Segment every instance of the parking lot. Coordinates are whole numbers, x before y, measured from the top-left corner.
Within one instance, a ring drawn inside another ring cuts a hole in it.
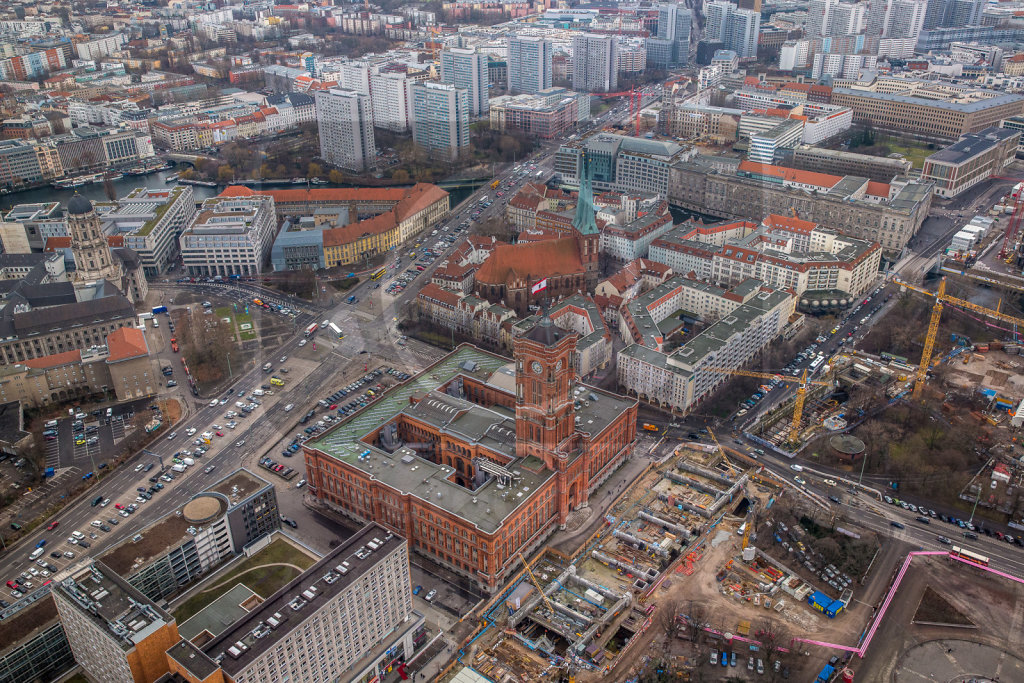
[[[468,228],[468,220],[461,224],[451,228],[447,225],[435,231],[423,241],[428,242],[436,237],[437,241],[427,245],[418,242],[404,255],[398,254],[395,262],[387,264],[387,270],[381,279],[389,283],[384,292],[390,296],[397,296],[436,260],[444,257],[453,246],[465,233]],[[408,267],[403,271],[399,272],[403,265],[403,258],[409,258]]]
[[[91,472],[94,463],[97,468],[116,453],[116,446],[124,437],[138,411],[147,411],[152,399],[142,399],[110,407],[111,417],[106,416],[106,409],[96,409],[80,418],[70,416],[57,419],[56,434],[44,433],[44,447],[46,466],[56,469],[77,467],[85,472]]]

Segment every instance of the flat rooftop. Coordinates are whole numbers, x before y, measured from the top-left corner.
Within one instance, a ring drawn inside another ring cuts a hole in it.
[[[192,525],[182,517],[178,517],[172,513],[140,531],[141,540],[134,542],[129,537],[99,556],[106,565],[122,576],[130,576],[153,560],[164,555],[190,537],[186,530]]]
[[[331,600],[373,568],[380,559],[390,554],[406,542],[404,538],[394,535],[379,525],[371,523],[341,544],[337,548],[265,601],[259,608],[249,613],[207,644],[202,650],[213,659],[221,658],[220,665],[227,674],[234,676],[277,642],[302,625],[305,616],[313,614],[320,604]],[[355,553],[375,539],[382,541],[378,549],[360,558]],[[237,658],[227,651],[239,641],[247,647]],[[317,590],[313,606],[301,595],[313,587]],[[349,562],[349,570],[343,575],[333,570],[343,562]],[[265,631],[263,638],[256,638],[252,633]],[[275,628],[270,625],[270,618],[279,623]]]
[[[267,486],[272,485],[267,480],[263,479],[245,468],[241,468],[207,488],[208,492],[219,493],[229,498],[232,505],[236,504]]]
[[[48,627],[58,619],[58,615],[54,601],[47,594],[0,621],[0,653],[6,652],[16,645],[36,636],[42,630]]]
[[[524,469],[517,459],[505,466],[521,477],[512,488],[504,487],[493,477],[476,489],[471,491],[447,479],[453,475],[453,468],[434,463],[420,456],[411,448],[403,447],[390,454],[362,440],[404,411],[421,419],[425,415],[463,438],[509,456],[515,453],[508,445],[514,437],[514,420],[508,419],[508,411],[482,407],[436,390],[461,375],[508,393],[507,368],[513,366],[510,359],[465,344],[409,381],[387,390],[382,398],[305,444],[350,465],[401,492],[421,499],[471,522],[484,533],[495,533],[506,517],[530,498],[529,494],[554,474],[546,468]],[[591,395],[588,407],[581,401],[576,406],[577,430],[597,436],[636,401],[581,384]],[[417,400],[425,405],[409,407]]]
[[[52,590],[76,606],[81,614],[93,621],[104,631],[112,633],[121,646],[126,651],[130,650],[156,630],[172,621],[172,617],[154,604],[103,563],[97,562],[80,562],[65,569],[55,576]]]
[[[187,530],[193,525],[184,518],[171,513],[138,532],[143,538],[135,543],[129,537],[119,543],[100,556],[105,564],[122,576],[129,576],[155,559],[159,558],[191,537]],[[203,492],[214,492],[224,495],[234,505],[272,484],[246,469],[241,468],[212,485]],[[179,510],[189,502],[184,500]],[[109,517],[116,512],[111,509]]]
[[[251,589],[242,583],[238,583],[193,616],[179,625],[178,629],[181,637],[189,641],[204,633],[209,633],[211,638],[215,638],[251,611],[252,601],[255,597],[262,601]]]

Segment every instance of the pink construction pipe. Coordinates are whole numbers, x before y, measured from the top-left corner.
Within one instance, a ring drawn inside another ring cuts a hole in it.
[[[1024,580],[986,567],[981,567],[974,563],[956,556],[944,551],[913,551],[908,554],[895,579],[881,607],[877,613],[864,639],[859,647],[853,647],[801,638],[795,638],[793,642],[803,642],[828,648],[841,650],[855,653],[859,657],[863,657],[866,652],[900,585],[914,557],[922,555],[946,555],[972,566],[987,570],[1024,584]]]

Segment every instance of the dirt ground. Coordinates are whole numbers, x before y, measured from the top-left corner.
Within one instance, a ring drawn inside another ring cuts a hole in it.
[[[853,664],[857,680],[876,681],[906,679],[907,673],[898,674],[897,670],[906,663],[906,654],[922,644],[945,639],[950,639],[948,646],[935,652],[939,658],[934,675],[947,676],[964,666],[957,659],[971,656],[966,643],[977,643],[1008,654],[1007,661],[1001,663],[990,658],[976,657],[970,666],[971,672],[979,676],[999,676],[1003,681],[1024,680],[1024,672],[1011,656],[1020,657],[1024,649],[1024,585],[939,557],[917,557],[904,577],[900,592],[896,595],[862,662]],[[977,625],[976,629],[918,625],[911,623],[923,594],[928,586],[937,592],[965,616]],[[909,680],[933,674],[921,670],[920,663]],[[989,671],[984,670],[985,665],[995,667]],[[996,655],[995,660],[1005,659]]]

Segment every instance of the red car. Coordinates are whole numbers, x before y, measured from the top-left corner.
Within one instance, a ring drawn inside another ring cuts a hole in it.
[[[59,522],[58,521],[54,521],[47,526],[47,530],[51,530],[55,529],[59,526]]]
[[[225,436],[224,435],[221,431],[217,431],[216,434],[216,436],[221,437]]]
[[[120,510],[121,510],[125,509],[125,505],[120,503],[116,503],[118,504],[115,504],[115,509]]]
[[[11,589],[16,590],[18,589],[18,585],[13,582],[12,580],[8,580],[6,583],[7,587]]]
[[[331,404],[329,407],[330,410],[336,410],[337,408],[337,404]]]

